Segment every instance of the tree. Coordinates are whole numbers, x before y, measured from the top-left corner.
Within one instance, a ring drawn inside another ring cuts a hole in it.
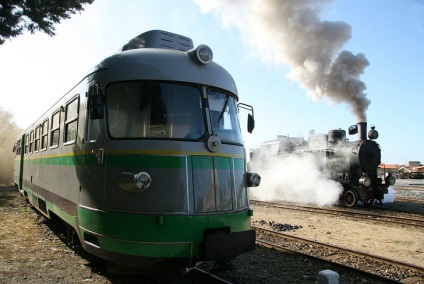
[[[13,115],[11,112],[7,111],[0,107],[0,164],[0,184],[4,183],[9,184],[13,182],[13,173],[14,159],[15,155],[12,150],[17,136],[21,130],[18,127],[13,120]]]
[[[42,31],[51,36],[55,36],[55,31],[54,24],[60,23],[61,20],[70,18],[72,14],[83,11],[83,4],[92,4],[94,0],[18,0],[2,0],[0,3],[0,45],[4,43],[6,39],[15,37],[21,34],[26,30],[30,31],[32,34],[36,31]]]

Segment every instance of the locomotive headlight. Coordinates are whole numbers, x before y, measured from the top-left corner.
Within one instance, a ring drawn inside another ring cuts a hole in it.
[[[261,179],[260,175],[256,173],[254,173],[246,172],[246,184],[244,184],[248,187],[256,187],[260,185]]]
[[[210,47],[206,45],[199,45],[196,49],[192,50],[191,49],[188,53],[192,58],[200,63],[204,64],[208,64],[212,61],[213,57],[213,53]]]
[[[359,180],[359,182],[360,184],[365,186],[368,187],[369,187],[371,183],[371,179],[368,177],[361,177]]]
[[[150,176],[148,173],[144,172],[140,172],[135,175],[134,176],[134,180],[136,184],[136,186],[140,189],[147,189],[150,185],[152,181]]]
[[[385,179],[385,183],[389,185],[394,185],[396,183],[396,179],[393,175],[389,174]]]

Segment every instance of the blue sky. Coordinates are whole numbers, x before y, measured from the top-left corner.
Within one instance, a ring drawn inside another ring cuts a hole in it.
[[[96,0],[93,4],[85,7],[85,11],[56,26],[56,36],[50,37],[40,32],[35,34],[25,34],[8,41],[0,47],[0,106],[13,112],[18,125],[24,128],[37,118],[54,102],[78,82],[91,67],[116,51],[130,39],[147,30],[160,29],[184,35],[193,39],[195,46],[206,43],[214,50],[214,60],[228,70],[233,76],[237,84],[240,101],[254,106],[256,122],[254,134],[242,133],[247,148],[257,148],[262,141],[274,139],[278,134],[307,137],[309,130],[314,129],[316,133],[326,133],[331,129],[341,128],[346,129],[358,121],[346,103],[335,103],[329,99],[313,100],[299,82],[290,78],[291,66],[273,58],[273,43],[269,44],[270,58],[266,58],[268,46],[264,45],[260,51],[248,41],[240,26],[245,24],[243,20],[237,24],[231,22],[239,16],[234,13],[245,10],[251,1],[233,1],[236,12],[231,14],[230,19],[224,17],[223,10],[219,8],[207,11],[199,6],[215,1],[203,1],[199,4],[189,0],[167,1],[130,0],[126,1]],[[380,135],[378,141],[382,149],[382,163],[403,163],[417,160],[424,164],[423,134],[421,130],[424,104],[423,86],[424,62],[424,0],[387,0],[359,1],[337,0],[326,4],[319,2],[321,9],[318,15],[322,21],[341,21],[351,26],[351,37],[339,50],[348,50],[354,54],[363,53],[370,63],[359,78],[366,84],[366,96],[371,102],[366,112],[368,125],[374,124]],[[244,130],[246,113],[240,113]],[[280,29],[277,22],[274,29]],[[292,42],[285,42],[289,47]]]

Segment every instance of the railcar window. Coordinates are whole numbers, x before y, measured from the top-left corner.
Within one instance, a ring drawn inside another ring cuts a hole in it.
[[[41,134],[41,150],[45,150],[47,149],[48,139],[48,120],[46,120],[42,123]]]
[[[87,122],[86,141],[91,142],[93,142],[97,140],[99,136],[100,132],[100,122],[103,120],[97,119],[95,120],[89,119],[88,118]]]
[[[33,150],[34,136],[34,131],[32,131],[30,132],[29,141],[29,154],[31,154]]]
[[[25,147],[25,153],[23,154],[27,155],[28,153],[29,140],[29,136],[30,135],[26,134],[24,140],[25,138],[25,145],[24,143]]]
[[[41,126],[37,126],[35,130],[34,148],[34,152],[38,152],[39,151],[40,141],[40,132]]]
[[[16,143],[16,156],[19,156],[21,153],[21,140],[19,139]]]
[[[98,139],[100,132],[100,122],[104,120],[96,119],[87,119],[86,134],[86,141],[90,142],[94,142]],[[89,93],[89,98],[90,100],[90,96],[95,95],[99,85],[95,83],[90,86],[88,93]],[[90,106],[88,102],[87,105],[87,113],[90,113]]]
[[[106,90],[107,114],[107,118],[109,134],[115,138],[148,138],[197,140],[201,138],[205,132],[205,127],[201,95],[200,89],[196,86],[163,82],[139,81],[133,81],[129,82],[120,82],[109,85]]]
[[[56,147],[58,147],[59,143],[60,131],[60,110],[57,111],[57,112],[52,115],[51,122],[51,135],[50,146],[51,148]]]
[[[242,143],[242,140],[240,126],[237,114],[236,102],[235,98],[219,90],[215,89],[208,89],[207,92],[210,111],[211,121],[212,126],[213,130],[220,138],[223,142],[238,143]]]
[[[66,105],[65,122],[65,129],[64,127],[65,134],[64,138],[65,140],[64,142],[68,144],[75,143],[77,136],[78,118],[79,102],[79,98],[77,97],[71,101]]]

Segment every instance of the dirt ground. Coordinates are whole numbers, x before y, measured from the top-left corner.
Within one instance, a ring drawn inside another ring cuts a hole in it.
[[[0,283],[74,283],[78,282],[111,283],[99,274],[102,271],[96,271],[99,273],[92,273],[91,262],[87,259],[80,256],[74,251],[67,246],[63,240],[65,236],[55,235],[42,216],[34,212],[24,198],[20,197],[18,191],[12,187],[0,187]]]
[[[302,226],[299,230],[288,231],[289,234],[333,245],[336,245],[395,260],[406,262],[415,265],[424,266],[424,228],[401,225],[392,225],[385,223],[372,221],[353,219],[349,218],[295,211],[281,209],[278,211],[261,206],[252,206],[254,211],[253,224],[257,226],[262,226],[258,223],[262,220],[269,222],[270,221],[286,224]]]
[[[70,249],[66,244],[65,237],[60,229],[56,228],[53,222],[48,222],[40,215],[35,212],[13,187],[0,187],[0,283],[30,283],[34,284],[57,283],[166,283],[150,279],[135,282],[123,275],[111,273],[101,261],[87,254]],[[265,207],[253,207],[254,211],[253,221],[256,226],[261,220],[272,221],[294,225],[302,225],[301,229],[290,232],[291,234],[372,253],[377,255],[420,265],[424,264],[424,229],[404,226],[390,226],[374,222],[350,220],[337,217],[301,213],[288,210],[280,210],[276,212]],[[243,272],[246,277],[240,277],[239,283],[314,283],[320,267],[301,272],[302,277],[309,277],[298,281],[280,282],[285,277],[293,280],[302,268],[306,260],[280,254],[258,248],[245,260],[239,256],[240,262],[247,261],[249,265],[243,265],[239,271]],[[277,280],[270,281],[270,270],[274,267],[284,267],[273,274]],[[246,271],[256,270],[252,276],[247,277]],[[349,281],[344,283],[367,283],[362,280],[358,282]],[[285,263],[280,256],[288,258]],[[257,258],[267,256],[264,260]],[[258,282],[253,277],[258,277]]]

